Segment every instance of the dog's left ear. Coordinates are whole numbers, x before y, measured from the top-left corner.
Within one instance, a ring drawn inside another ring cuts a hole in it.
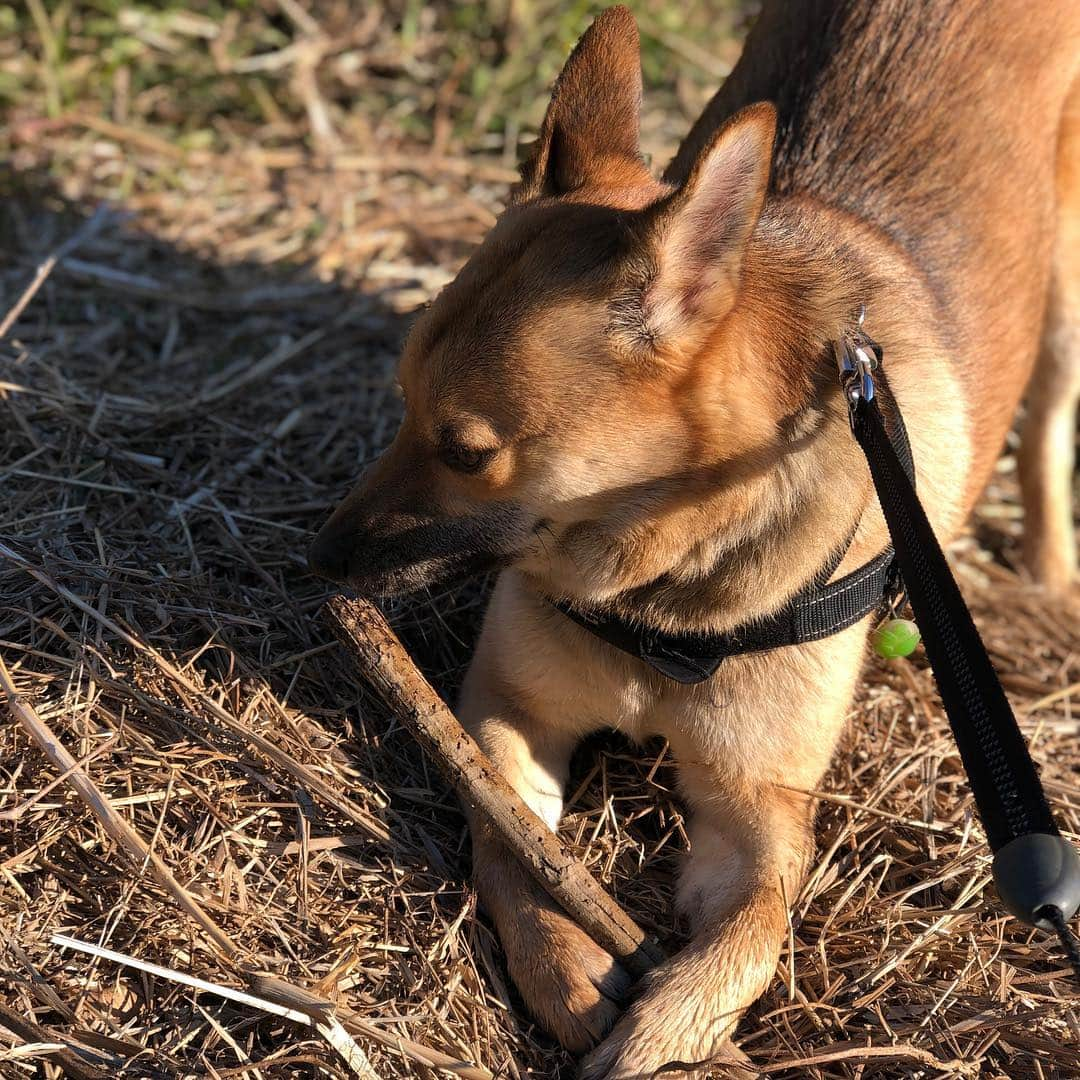
[[[767,102],[745,107],[726,122],[703,149],[682,186],[643,213],[641,222],[650,276],[640,296],[641,310],[636,315],[647,339],[660,345],[690,343],[730,310],[737,294],[745,249],[762,210],[768,185],[776,126],[776,109]]]
[[[511,193],[511,202],[521,202],[540,196],[559,196],[589,184],[617,184],[650,178],[639,153],[642,83],[638,29],[632,13],[622,5],[605,9],[588,28],[569,57],[555,85],[540,132],[521,170],[522,180]]]

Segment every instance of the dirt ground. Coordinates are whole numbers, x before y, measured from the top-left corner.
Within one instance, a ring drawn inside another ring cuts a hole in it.
[[[355,679],[317,614],[330,589],[305,571],[309,534],[393,432],[401,410],[392,371],[411,313],[446,282],[494,220],[564,50],[595,8],[588,5],[317,4],[49,5],[30,0],[25,11],[0,6],[0,321],[44,268],[39,289],[0,337],[0,654],[22,696],[194,900],[241,951],[231,961],[123,847],[6,710],[0,723],[0,1077],[57,1076],[65,1053],[70,1075],[141,1077],[467,1076],[572,1077],[574,1063],[532,1024],[507,978],[499,945],[468,884],[468,836],[455,799],[408,736]],[[777,979],[739,1027],[738,1044],[770,1077],[1080,1077],[1080,998],[1056,945],[1005,916],[994,899],[988,851],[922,653],[906,663],[868,659],[866,681],[822,797],[816,866],[798,899]],[[1010,444],[968,534],[953,549],[958,572],[1069,835],[1080,832],[1078,604],[1050,604],[1015,571],[1021,520]],[[665,746],[633,747],[607,737],[578,753],[564,835],[621,903],[671,949],[681,940],[671,912],[672,877],[687,843]],[[641,3],[650,96],[647,143],[659,162],[735,57],[748,5]],[[391,605],[394,624],[439,690],[452,698],[478,628],[486,582]],[[236,989],[247,965],[337,1002],[345,1037],[51,943],[57,933]]]

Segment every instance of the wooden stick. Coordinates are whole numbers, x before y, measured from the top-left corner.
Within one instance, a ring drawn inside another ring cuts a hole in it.
[[[376,607],[368,602],[335,596],[326,604],[326,615],[338,638],[356,660],[360,671],[425,748],[464,801],[481,812],[529,872],[595,942],[618,958],[637,977],[652,969],[663,957],[658,947],[596,881],[588,871],[514,791],[423,676]]]

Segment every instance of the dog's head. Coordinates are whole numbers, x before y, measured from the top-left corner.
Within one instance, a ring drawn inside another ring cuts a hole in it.
[[[577,45],[555,87],[543,126],[507,210],[461,272],[418,319],[404,348],[399,370],[406,416],[393,442],[322,528],[310,552],[312,570],[367,592],[396,593],[487,568],[516,564],[540,574],[572,553],[570,540],[679,471],[735,445],[735,428],[744,445],[754,425],[719,394],[715,369],[704,392],[698,354],[721,333],[738,294],[743,254],[764,202],[776,119],[770,105],[753,106],[736,115],[705,145],[684,183],[676,187],[653,180],[639,153],[640,66],[636,26],[625,8],[612,8],[599,17]]]

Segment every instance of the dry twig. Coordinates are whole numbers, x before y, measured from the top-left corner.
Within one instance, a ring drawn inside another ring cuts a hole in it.
[[[379,1080],[366,1055],[353,1041],[334,1015],[332,1006],[317,1010],[292,1008],[245,992],[213,983],[164,966],[145,962],[129,956],[63,935],[56,934],[51,938],[52,943],[62,948],[69,948],[131,967],[192,988],[303,1024],[314,1026],[336,1050],[354,1074],[364,1080]]]
[[[373,683],[395,713],[424,746],[464,800],[480,811],[535,879],[596,942],[621,960],[634,975],[644,975],[663,957],[657,947],[508,784],[419,671],[375,605],[338,596],[327,602],[327,613],[333,629],[352,656],[361,675]]]
[[[55,267],[98,232],[107,218],[108,212],[106,206],[99,206],[95,212],[81,227],[42,262],[36,270],[33,278],[0,323],[0,341],[2,341],[45,282]]]

